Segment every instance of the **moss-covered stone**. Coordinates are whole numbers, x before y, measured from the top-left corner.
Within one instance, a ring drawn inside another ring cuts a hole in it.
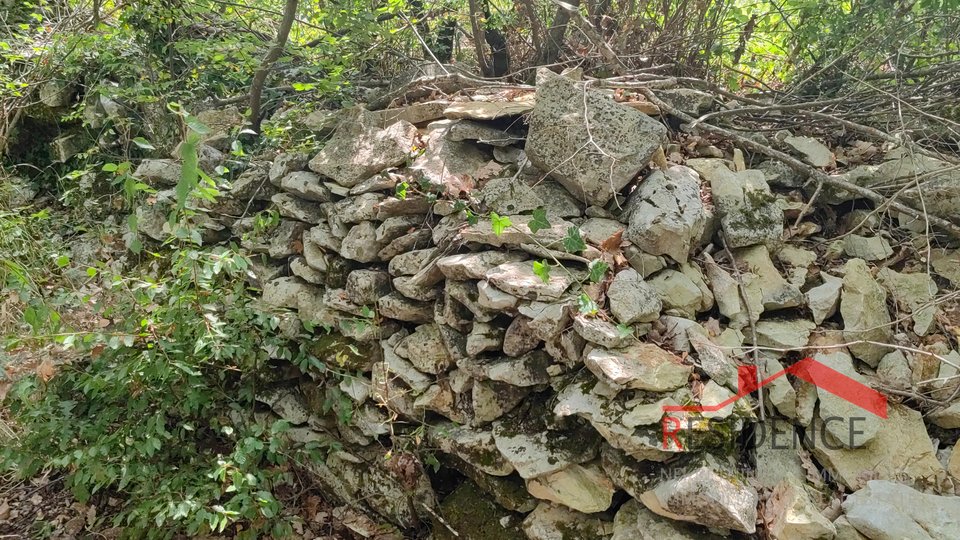
[[[434,538],[438,540],[450,540],[457,538],[464,540],[485,540],[489,539],[522,540],[526,538],[520,528],[521,516],[506,510],[496,504],[475,484],[468,480],[463,483],[441,503],[440,508],[445,525],[434,518],[433,523]],[[449,529],[456,531],[459,536],[455,537]]]

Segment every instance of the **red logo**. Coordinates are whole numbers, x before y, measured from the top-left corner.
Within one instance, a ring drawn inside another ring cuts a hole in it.
[[[664,412],[717,412],[764,386],[785,375],[791,374],[859,407],[881,418],[887,418],[887,399],[884,395],[844,374],[808,357],[777,373],[768,377],[762,381],[758,381],[756,366],[739,366],[738,371],[738,393],[723,402],[709,406],[696,405],[692,406],[672,405],[663,406]],[[665,415],[662,419],[663,448],[668,449],[668,439],[672,439],[679,449],[683,448],[677,436],[681,428],[681,418],[674,416]],[[668,424],[672,424],[673,430],[668,430]]]

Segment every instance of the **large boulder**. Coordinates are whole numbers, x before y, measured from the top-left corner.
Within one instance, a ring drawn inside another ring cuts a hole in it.
[[[889,481],[874,480],[867,483],[866,487],[848,496],[842,505],[846,518],[859,532],[872,540],[897,540],[909,538],[916,540],[946,540],[960,538],[960,497],[948,497],[922,493],[907,486]]]
[[[639,111],[617,103],[598,91],[587,89],[584,84],[556,74],[541,68],[538,72],[537,103],[530,116],[530,128],[525,150],[531,162],[563,185],[575,196],[592,205],[603,206],[645,167],[655,151],[665,141],[666,127]]]

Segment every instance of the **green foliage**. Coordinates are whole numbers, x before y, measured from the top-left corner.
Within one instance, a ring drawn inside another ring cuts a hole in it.
[[[563,244],[566,251],[570,253],[577,253],[586,249],[586,245],[577,226],[572,226],[568,228],[567,233],[563,240]]]
[[[538,276],[544,283],[548,283],[550,279],[550,273],[551,267],[548,261],[544,260],[540,261],[533,261],[533,270],[534,274]]]
[[[508,216],[499,216],[496,212],[491,212],[490,215],[491,224],[493,232],[496,236],[501,236],[506,229],[513,225]]]
[[[533,219],[528,224],[531,234],[534,234],[540,230],[550,228],[551,226],[546,216],[546,210],[542,206],[533,211],[532,215]]]
[[[597,259],[590,262],[588,266],[589,272],[589,278],[592,283],[599,283],[604,277],[609,269],[608,264],[598,259]]]
[[[592,317],[597,315],[599,312],[599,307],[596,302],[585,293],[581,293],[578,298],[578,309],[581,314]]]
[[[171,254],[171,265],[160,280],[114,276],[107,280],[113,293],[111,303],[98,305],[100,315],[120,322],[100,333],[60,333],[56,339],[64,346],[88,350],[91,360],[64,367],[46,386],[35,378],[20,380],[8,399],[9,409],[25,429],[22,439],[0,452],[2,463],[26,477],[49,465],[66,471],[66,483],[81,502],[106,487],[124,494],[125,505],[115,520],[148,537],[170,537],[177,531],[193,534],[219,531],[243,519],[251,528],[249,534],[286,531],[273,490],[289,478],[284,466],[292,456],[281,437],[283,425],[268,429],[245,421],[258,385],[259,370],[269,359],[268,349],[286,350],[287,343],[274,335],[277,319],[252,308],[243,278],[250,265],[245,258],[229,248],[202,249],[186,246]]]

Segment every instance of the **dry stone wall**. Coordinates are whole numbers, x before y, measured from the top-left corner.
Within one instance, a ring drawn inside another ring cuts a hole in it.
[[[936,390],[948,397],[957,387],[947,364],[878,344],[899,340],[887,303],[907,314],[914,337],[932,332],[938,283],[921,271],[872,268],[892,252],[883,236],[848,236],[829,253],[830,272],[803,243],[784,243],[784,226],[798,216],[797,177],[774,162],[747,168],[739,150],[727,155],[713,146],[692,150],[667,141],[667,129],[651,108],[624,103],[572,79],[541,71],[535,96],[416,104],[372,113],[361,108],[310,116],[309,124],[332,135],[319,152],[279,154],[269,163],[253,163],[234,183],[230,197],[218,203],[238,215],[252,207],[275,209],[280,221],[267,226],[248,216],[231,224],[199,223],[212,239],[232,235],[259,258],[255,271],[265,308],[283,316],[283,329],[294,337],[315,329],[303,345],[325,364],[327,373],[310,372],[259,397],[273,412],[293,425],[290,436],[302,443],[338,442],[325,461],[309,465],[317,480],[334,500],[408,529],[432,521],[435,537],[560,539],[579,538],[707,538],[717,534],[755,535],[758,522],[776,539],[874,537],[869,508],[887,503],[882,494],[895,491],[902,501],[937,497],[881,483],[893,479],[949,490],[950,479],[918,411],[892,402],[888,418],[868,417],[851,443],[779,449],[749,442],[748,427],[794,439],[798,428],[846,441],[846,424],[823,422],[865,415],[825,390],[781,378],[764,388],[764,422],[752,395],[714,411],[676,413],[677,436],[664,438],[664,406],[723,404],[738,391],[738,367],[754,357],[768,376],[799,360],[806,346],[817,360],[859,382],[913,388],[921,381],[947,375]],[[452,494],[440,496],[425,462],[434,458],[466,479]],[[870,488],[833,511],[820,468],[843,490]],[[137,174],[166,182],[176,164],[144,162]],[[918,526],[957,538],[955,521],[940,524],[917,509]],[[712,105],[694,90],[663,97],[696,110]],[[145,208],[140,221],[143,232],[161,234],[163,212]],[[960,427],[955,405],[933,421],[944,428]],[[786,141],[822,161],[817,141]],[[946,344],[935,354],[960,359]]]

